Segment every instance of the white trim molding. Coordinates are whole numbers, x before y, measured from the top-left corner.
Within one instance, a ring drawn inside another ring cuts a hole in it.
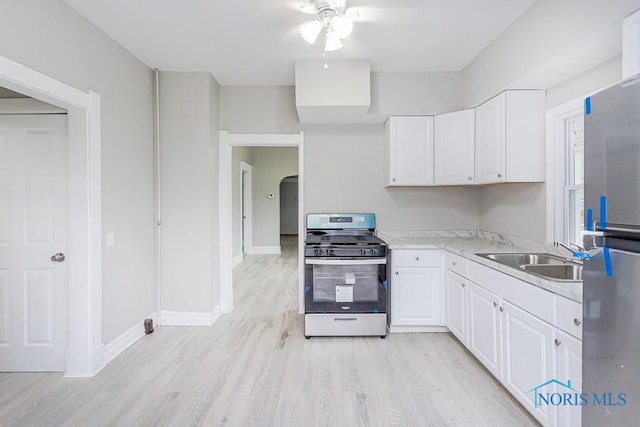
[[[281,254],[281,246],[277,245],[278,246],[254,246],[250,248],[250,254]]]
[[[240,264],[244,259],[244,255],[241,253],[233,257],[232,262],[232,267],[234,267]]]
[[[252,211],[252,172],[253,166],[243,161],[239,161],[240,177],[240,183],[239,187],[240,193],[240,203],[244,205],[244,213],[242,208],[239,213],[240,226],[244,229],[240,233],[240,249],[242,253],[250,253],[249,251],[253,244],[252,231],[253,212]],[[243,181],[243,175],[245,178]]]
[[[172,311],[164,310],[160,311],[159,322],[161,326],[212,326],[221,315],[220,305],[217,305],[210,313],[190,312]]]
[[[104,359],[106,365],[138,341],[145,336],[145,331],[144,318],[143,320],[137,323],[115,339],[104,346]],[[153,320],[154,328],[157,324],[157,313],[154,312],[145,318],[149,318]]]
[[[101,205],[101,131],[100,96],[95,92],[79,90],[0,55],[0,85],[12,90],[66,110],[68,122],[68,201],[69,223],[75,225],[69,230],[68,243],[69,264],[68,293],[68,340],[65,377],[91,377],[104,367],[104,346],[102,342],[102,270],[101,226],[102,222]]]
[[[232,155],[232,146],[285,147],[298,147],[298,231],[298,263],[302,267],[304,259],[304,154],[304,131],[294,134],[230,134],[224,130],[220,132],[219,149],[219,235],[221,248],[231,248],[233,236],[231,231],[232,221],[231,183]],[[233,263],[231,251],[226,250],[219,250],[220,260],[219,278],[220,290],[220,306],[222,313],[229,313],[234,309],[233,287],[233,275],[232,271]],[[304,268],[299,268],[299,312],[304,313],[303,283],[304,279]]]

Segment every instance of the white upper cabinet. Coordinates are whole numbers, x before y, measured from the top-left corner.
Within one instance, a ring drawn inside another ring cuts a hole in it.
[[[388,169],[387,178],[387,186],[429,186],[434,184],[433,168],[434,138],[434,116],[392,116],[386,121],[387,165]]]
[[[474,183],[474,156],[475,134],[475,109],[469,109],[435,116],[435,141],[434,154],[435,158],[434,171],[434,180],[436,185],[469,185]]]
[[[484,103],[476,108],[475,183],[480,184],[508,182],[541,182],[545,180],[545,92],[541,90],[510,90],[502,93]]]

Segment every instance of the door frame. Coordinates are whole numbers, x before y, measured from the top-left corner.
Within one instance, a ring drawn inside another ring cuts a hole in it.
[[[240,237],[240,245],[242,258],[253,251],[252,247],[252,165],[240,160],[240,200],[241,204],[240,215],[241,232]]]
[[[0,55],[0,85],[12,90],[67,110],[68,149],[68,222],[75,225],[68,230],[68,302],[69,330],[65,377],[92,377],[104,367],[104,345],[102,341],[102,247],[101,178],[101,106],[100,95],[93,91],[82,91]]]
[[[298,295],[299,305],[299,313],[304,313],[304,296],[303,292],[304,274],[304,219],[304,131],[294,134],[231,134],[226,131],[219,131],[219,239],[220,243],[219,258],[220,309],[222,313],[230,313],[234,307],[232,260],[232,234],[231,230],[232,208],[231,198],[232,192],[231,178],[232,160],[232,146],[269,147],[298,147],[298,243],[299,289]]]

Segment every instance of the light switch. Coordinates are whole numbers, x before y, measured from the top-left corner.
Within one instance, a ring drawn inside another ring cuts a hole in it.
[[[115,233],[111,232],[110,232],[106,234],[106,246],[109,247],[113,247],[115,244]]]

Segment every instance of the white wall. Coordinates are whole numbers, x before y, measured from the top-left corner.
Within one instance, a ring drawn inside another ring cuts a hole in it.
[[[251,151],[252,167],[252,204],[253,222],[252,226],[253,248],[265,247],[269,248],[280,247],[280,183],[283,178],[298,174],[298,149],[294,147],[252,147]],[[274,195],[273,199],[267,198],[270,193]]]
[[[103,308],[103,341],[107,344],[154,311],[154,272],[153,261],[154,239],[153,164],[153,81],[152,70],[60,1],[22,0],[18,1],[0,0],[3,20],[0,26],[0,54],[49,76],[82,90],[93,90],[101,95],[102,127],[102,186],[103,231],[115,233],[115,246],[103,249]]]
[[[162,288],[161,301],[161,310],[197,313],[209,313],[214,309],[213,302],[217,302],[217,276],[209,264],[217,258],[217,239],[212,242],[217,226],[217,179],[213,178],[218,153],[213,147],[217,146],[217,121],[217,84],[207,72],[161,72],[160,79],[161,193],[162,244],[160,258],[160,267]]]

